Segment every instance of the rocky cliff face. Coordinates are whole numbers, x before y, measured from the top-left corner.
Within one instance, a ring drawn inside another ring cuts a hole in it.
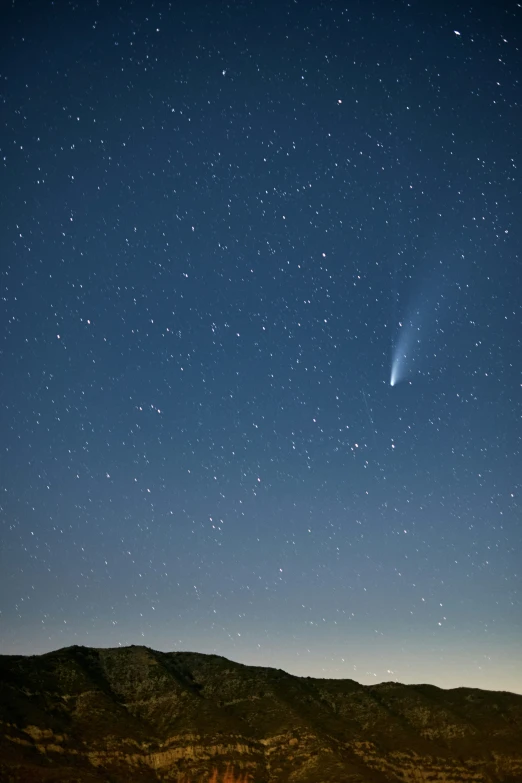
[[[437,781],[441,783],[522,783],[522,696],[462,688],[445,692],[432,686],[405,686],[391,682],[366,688],[350,680],[322,680],[294,677],[278,670],[240,665],[217,656],[188,653],[161,653],[142,647],[99,649],[72,647],[42,656],[0,656],[0,780],[10,783],[102,783],[156,783],[161,780],[182,783],[372,783]]]

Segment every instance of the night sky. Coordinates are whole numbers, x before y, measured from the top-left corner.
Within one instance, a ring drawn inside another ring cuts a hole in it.
[[[0,652],[34,654],[74,644],[101,646],[140,644],[157,649],[214,652],[244,663],[267,665],[310,676],[474,686],[522,692],[522,276],[521,251],[522,9],[518,3],[335,2],[292,0],[220,2],[15,2],[1,10],[1,78]]]

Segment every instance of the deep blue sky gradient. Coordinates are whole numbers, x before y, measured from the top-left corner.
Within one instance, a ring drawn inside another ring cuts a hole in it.
[[[522,692],[521,521],[522,280],[520,219],[522,10],[514,3],[329,2],[198,2],[17,3],[2,11],[0,68],[2,111],[0,439],[0,652],[31,654],[73,644],[112,646],[136,643],[159,649],[216,652],[240,661],[276,666],[298,674],[473,686]],[[401,383],[390,387],[391,366],[406,329],[408,352],[401,360]]]

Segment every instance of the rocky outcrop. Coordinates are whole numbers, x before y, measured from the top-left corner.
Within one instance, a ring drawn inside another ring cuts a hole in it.
[[[366,688],[350,680],[322,680],[294,677],[279,670],[239,665],[220,657],[190,653],[161,653],[141,647],[102,649],[73,647],[38,657],[0,656],[0,779],[9,783],[104,782],[249,783],[375,783],[437,781],[444,783],[513,783],[522,781],[522,696],[462,688],[445,692],[430,685],[406,686],[391,682]]]

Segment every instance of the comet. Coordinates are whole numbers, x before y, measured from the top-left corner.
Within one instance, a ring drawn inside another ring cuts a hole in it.
[[[409,374],[415,361],[415,354],[420,342],[419,335],[421,327],[421,317],[420,312],[418,309],[406,323],[399,322],[399,330],[392,356],[391,370],[390,375],[390,386],[394,387]]]

